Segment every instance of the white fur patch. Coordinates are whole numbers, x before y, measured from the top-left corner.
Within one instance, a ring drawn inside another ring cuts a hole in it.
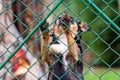
[[[50,48],[50,51],[52,51],[56,53],[57,54],[63,53],[67,51],[68,47],[67,40],[65,34],[61,34],[63,35],[60,35],[58,40],[59,44],[52,44]]]

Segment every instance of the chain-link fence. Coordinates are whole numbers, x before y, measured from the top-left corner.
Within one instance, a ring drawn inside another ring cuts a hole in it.
[[[120,80],[120,53],[119,55],[120,49],[120,26],[119,28],[120,22],[120,11],[119,13],[120,5],[120,0],[0,0],[0,80],[66,80]]]

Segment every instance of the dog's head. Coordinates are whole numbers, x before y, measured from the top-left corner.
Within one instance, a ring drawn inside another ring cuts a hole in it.
[[[56,31],[61,31],[60,27],[63,27],[61,28],[65,30],[66,28],[70,30],[72,33],[73,37],[74,37],[82,32],[85,32],[90,30],[90,28],[86,22],[81,21],[77,21],[71,16],[67,13],[65,13],[60,16],[58,18],[55,23],[55,24],[57,28],[53,27],[56,29],[58,30]],[[55,34],[57,33],[53,31]],[[62,30],[62,32],[63,32],[63,31]]]
[[[84,21],[79,22],[75,21],[75,19],[67,13],[65,13],[59,17],[58,18],[52,28],[53,33],[52,36],[53,37],[52,44],[56,44],[54,46],[56,46],[56,48],[54,47],[54,48],[52,47],[51,46],[52,50],[53,48],[56,53],[57,48],[58,45],[60,47],[61,45],[62,48],[59,49],[61,49],[64,47],[65,48],[68,46],[66,37],[65,33],[68,29],[71,33],[72,38],[76,41],[75,39],[77,38],[75,37],[80,38],[81,34],[80,36],[81,32],[83,32],[88,31],[88,27],[87,23],[83,22]],[[61,52],[61,50],[58,50],[57,52]]]

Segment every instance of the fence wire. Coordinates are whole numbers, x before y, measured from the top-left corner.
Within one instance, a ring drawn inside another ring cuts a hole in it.
[[[119,44],[120,42],[120,30],[119,23],[120,19],[119,4],[120,0],[100,0],[102,1],[94,0],[0,0],[0,80],[66,80],[120,80],[120,67],[119,69],[120,63],[120,48]],[[89,29],[90,31],[83,32]],[[69,15],[63,15],[66,13]],[[75,28],[76,24],[78,28]],[[72,47],[76,45],[78,47]],[[71,33],[72,37],[69,36]]]

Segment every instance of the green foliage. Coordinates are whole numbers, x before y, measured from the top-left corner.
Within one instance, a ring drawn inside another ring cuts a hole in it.
[[[120,69],[116,69],[115,67],[114,69],[106,69],[106,68],[100,67],[99,68],[97,67],[97,68],[93,68],[89,70],[88,71],[87,70],[84,73],[85,80],[119,80],[120,79],[118,75],[120,74]],[[87,72],[86,72],[87,71]]]

